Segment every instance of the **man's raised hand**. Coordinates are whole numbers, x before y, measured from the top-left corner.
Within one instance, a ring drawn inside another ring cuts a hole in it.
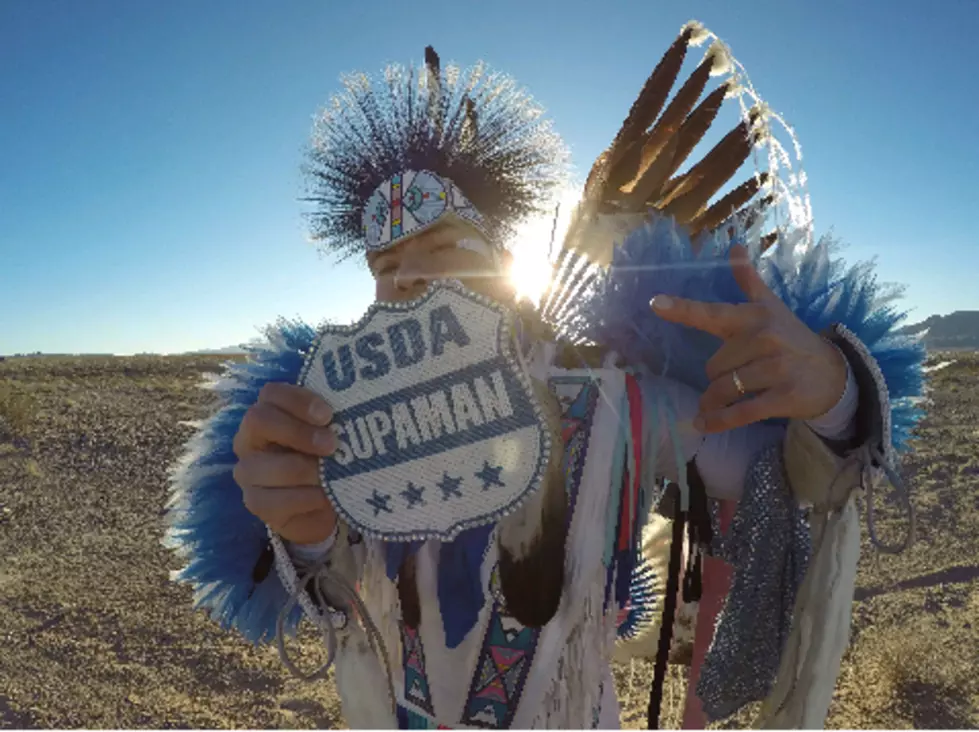
[[[730,259],[735,278],[749,301],[742,304],[711,303],[658,295],[651,304],[655,313],[664,319],[710,333],[724,341],[705,368],[711,384],[702,396],[695,426],[706,433],[721,432],[770,418],[814,419],[828,412],[840,399],[846,384],[847,372],[844,357],[835,347],[803,324],[768,287],[753,266],[744,247],[737,245],[732,247]]]

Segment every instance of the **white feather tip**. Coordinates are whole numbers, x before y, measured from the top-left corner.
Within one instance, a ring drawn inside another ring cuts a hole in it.
[[[756,123],[752,131],[754,142],[755,147],[763,147],[770,142],[773,137],[772,132],[768,125],[761,122]]]
[[[727,86],[727,91],[725,95],[725,99],[737,98],[741,97],[745,90],[744,86],[739,83],[736,77],[732,77],[725,82]]]
[[[750,114],[751,115],[756,117],[756,124],[765,124],[771,116],[771,109],[768,104],[762,101],[760,101],[751,107]]]
[[[751,131],[757,145],[761,145],[769,141],[773,136],[770,124],[771,111],[767,104],[760,102],[753,106],[749,112],[749,117],[754,119],[751,125]]]
[[[711,60],[711,76],[717,76],[731,73],[734,65],[730,51],[726,45],[719,40],[715,40],[708,49],[705,55],[705,59]]]
[[[688,43],[691,46],[699,46],[710,37],[710,32],[699,21],[691,20],[683,26],[680,33],[690,32],[690,37]]]

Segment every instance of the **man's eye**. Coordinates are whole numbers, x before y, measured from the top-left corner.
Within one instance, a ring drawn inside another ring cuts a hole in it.
[[[396,271],[397,267],[395,263],[389,263],[382,266],[377,270],[377,275],[384,276],[392,274]]]
[[[435,252],[439,252],[451,249],[457,248],[456,242],[446,242],[437,245],[430,251]]]

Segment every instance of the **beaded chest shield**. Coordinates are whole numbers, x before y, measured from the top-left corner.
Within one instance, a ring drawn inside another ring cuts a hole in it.
[[[547,423],[512,342],[510,315],[505,309],[455,283],[437,283],[417,300],[406,304],[375,303],[356,326],[325,326],[309,353],[298,383],[324,397],[335,408],[332,428],[339,439],[336,454],[321,461],[321,482],[334,506],[350,525],[367,535],[394,542],[436,538],[447,542],[464,529],[493,522],[517,508],[538,485],[549,460],[550,438]]]

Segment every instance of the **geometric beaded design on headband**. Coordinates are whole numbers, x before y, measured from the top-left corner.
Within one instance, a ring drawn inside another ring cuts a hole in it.
[[[452,181],[429,171],[416,171],[406,170],[395,174],[378,186],[368,200],[363,213],[363,229],[367,253],[382,251],[410,236],[418,234],[434,225],[437,221],[454,217],[466,221],[486,237],[490,238],[481,215]]]

